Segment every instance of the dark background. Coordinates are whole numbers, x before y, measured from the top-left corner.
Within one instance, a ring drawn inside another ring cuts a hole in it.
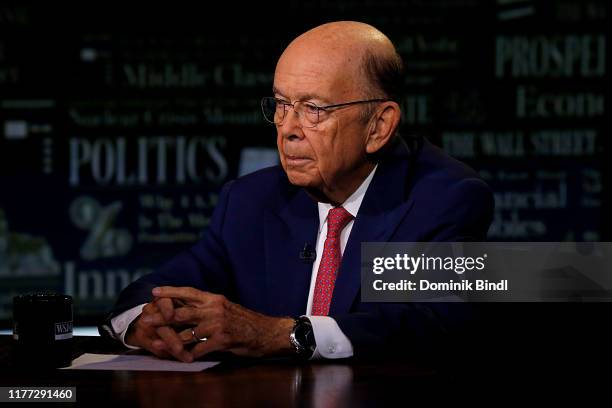
[[[607,160],[609,123],[604,122],[608,75],[607,4],[604,0],[568,1],[507,0],[415,1],[287,1],[228,6],[176,4],[160,6],[98,3],[61,8],[55,5],[0,5],[0,321],[9,322],[12,295],[33,290],[54,289],[75,296],[76,324],[93,322],[105,313],[122,287],[195,241],[207,223],[222,183],[247,172],[276,162],[274,127],[265,123],[259,109],[259,98],[270,95],[275,61],[289,41],[307,29],[331,20],[357,20],[371,23],[392,38],[406,63],[407,71],[401,102],[403,110],[402,136],[422,135],[476,169],[495,191],[496,211],[488,239],[502,241],[607,241],[612,233],[605,209],[610,203],[610,164]],[[581,308],[567,312],[579,317]]]

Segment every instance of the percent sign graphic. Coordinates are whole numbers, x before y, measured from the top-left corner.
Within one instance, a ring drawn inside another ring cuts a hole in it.
[[[132,247],[133,240],[130,232],[125,229],[117,229],[113,228],[113,224],[122,207],[121,203],[116,201],[105,207],[101,206],[99,202],[93,198],[88,196],[83,196],[74,200],[70,208],[70,215],[72,222],[79,228],[90,232],[80,250],[82,258],[86,260],[93,260],[104,257],[110,257],[124,255],[129,252]]]

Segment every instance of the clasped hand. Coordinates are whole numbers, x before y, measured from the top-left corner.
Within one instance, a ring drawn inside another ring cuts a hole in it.
[[[228,300],[224,296],[202,291],[189,287],[173,287],[165,286],[152,289],[154,300],[144,307],[141,315],[131,324],[125,339],[127,344],[144,348],[161,358],[173,358],[185,362],[190,362],[206,354],[217,351],[227,351],[237,355],[258,357],[291,353],[292,349],[289,339],[289,334],[293,325],[293,319],[271,317],[250,310]],[[199,340],[205,337],[206,341]]]

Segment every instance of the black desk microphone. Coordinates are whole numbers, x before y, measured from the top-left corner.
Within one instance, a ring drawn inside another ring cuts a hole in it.
[[[303,249],[299,252],[299,260],[305,263],[312,263],[315,261],[316,257],[316,251],[311,247],[309,243],[304,243]]]

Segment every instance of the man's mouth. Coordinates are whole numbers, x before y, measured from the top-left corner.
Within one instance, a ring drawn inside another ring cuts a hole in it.
[[[305,156],[293,155],[287,155],[285,156],[287,164],[291,166],[298,166],[306,164],[313,160],[310,158]]]

